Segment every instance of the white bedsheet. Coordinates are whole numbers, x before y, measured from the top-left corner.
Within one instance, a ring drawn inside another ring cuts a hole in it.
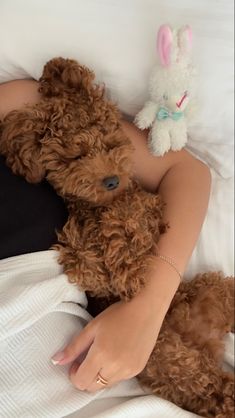
[[[86,299],[83,292],[79,292],[76,286],[68,284],[67,280],[56,260],[56,253],[52,250],[9,258],[0,262],[0,418],[50,418],[59,417],[82,418],[119,418],[123,417],[148,418],[189,418],[195,415],[182,410],[170,403],[143,392],[135,379],[124,382],[111,389],[102,391],[94,395],[76,390],[70,383],[67,376],[68,367],[54,366],[50,361],[51,356],[65,345],[75,333],[79,333],[90,317],[86,310]],[[231,364],[233,357],[230,341],[227,359]]]
[[[191,278],[196,274],[208,271],[222,271],[224,274],[229,276],[234,275],[234,177],[227,178],[225,179],[216,174],[214,170],[211,170],[212,178],[212,183],[211,194],[207,213],[199,238],[191,258],[189,262],[187,270],[185,274],[185,278]]]

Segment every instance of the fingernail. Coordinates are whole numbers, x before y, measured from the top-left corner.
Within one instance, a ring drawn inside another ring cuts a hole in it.
[[[59,352],[55,354],[51,359],[52,363],[55,365],[59,364],[64,358],[64,354],[63,352]]]

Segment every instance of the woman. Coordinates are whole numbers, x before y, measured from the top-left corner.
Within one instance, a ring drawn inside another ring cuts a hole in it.
[[[161,325],[178,286],[196,242],[206,214],[209,198],[211,181],[209,169],[185,150],[178,152],[169,152],[162,157],[155,157],[150,154],[146,145],[147,132],[142,132],[130,123],[123,121],[123,128],[135,147],[134,160],[135,176],[146,190],[160,193],[166,203],[164,218],[170,225],[168,232],[161,236],[158,247],[161,257],[156,257],[155,264],[148,274],[148,285],[130,303],[120,302],[108,308],[89,323],[64,349],[53,357],[52,362],[59,365],[71,363],[70,378],[73,384],[79,389],[93,392],[105,386],[111,386],[120,381],[137,375],[144,367],[155,344]],[[55,239],[54,229],[62,226],[66,216],[66,211],[60,199],[46,183],[39,186],[30,186],[21,179],[23,185],[22,190],[31,187],[35,195],[40,192],[40,201],[47,206],[48,199],[52,202],[50,212],[46,211],[49,221],[42,234],[35,227],[34,244],[28,234],[22,233],[17,237],[11,229],[4,228],[6,240],[11,236],[8,253],[4,253],[3,257],[35,251],[48,249]],[[0,118],[13,109],[19,108],[26,103],[35,103],[40,100],[37,82],[32,80],[19,80],[0,85]],[[7,201],[13,199],[12,191],[5,182],[4,189],[5,219],[3,213],[0,217],[2,224],[6,221],[8,212]],[[15,220],[20,211],[20,206],[25,203],[18,195],[18,203],[12,216]],[[79,367],[75,360],[83,352],[87,352],[85,359]],[[1,160],[1,173],[5,170],[4,160]],[[38,217],[30,221],[37,225]],[[7,172],[12,181],[14,176]],[[30,199],[30,191],[26,199]]]

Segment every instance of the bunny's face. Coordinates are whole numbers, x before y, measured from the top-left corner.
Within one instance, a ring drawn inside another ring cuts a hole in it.
[[[180,64],[173,67],[163,69],[158,67],[159,68],[155,69],[150,80],[150,96],[151,100],[159,105],[168,109],[173,112],[183,112],[188,104],[192,92],[193,82],[193,75],[191,69]]]
[[[168,109],[174,112],[180,111],[184,111],[188,103],[188,91],[186,90],[183,92],[177,92],[179,93],[171,96],[169,96],[166,94],[163,95],[164,102],[163,105]]]

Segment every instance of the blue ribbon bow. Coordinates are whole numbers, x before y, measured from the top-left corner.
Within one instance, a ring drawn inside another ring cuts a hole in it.
[[[157,119],[159,120],[163,120],[169,118],[174,119],[172,120],[177,121],[183,117],[184,113],[182,112],[172,112],[167,109],[163,107],[161,107],[158,112],[157,115]]]

